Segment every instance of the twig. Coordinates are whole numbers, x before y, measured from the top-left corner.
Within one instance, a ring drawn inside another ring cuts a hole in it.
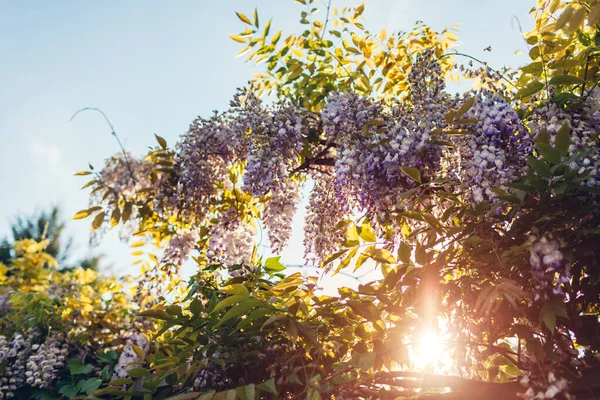
[[[122,152],[123,153],[125,162],[129,173],[135,185],[137,181],[134,175],[126,152],[111,122],[106,115],[101,109],[94,107],[86,107],[79,110],[73,114],[69,121],[71,122],[79,113],[86,111],[94,111],[98,112],[102,115],[109,126],[111,130],[111,134],[115,137]]]
[[[292,175],[305,169],[312,164],[317,164],[317,160],[324,155],[334,146],[333,144],[329,144],[315,156],[311,158],[308,159],[299,166],[293,170],[291,171],[290,175]],[[331,165],[329,164],[319,164],[322,165]]]
[[[450,52],[452,53],[447,53],[441,56],[440,59],[445,58],[451,56],[462,56],[473,60],[483,65],[485,65],[488,69],[494,73],[498,73],[502,78],[512,86],[515,88],[517,88],[515,85],[502,74],[498,71],[492,68],[486,63],[474,57],[467,54],[456,52]]]

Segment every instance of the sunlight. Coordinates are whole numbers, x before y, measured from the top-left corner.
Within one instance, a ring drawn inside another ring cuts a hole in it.
[[[427,330],[424,334],[420,336],[413,351],[413,362],[417,368],[421,369],[428,368],[438,363],[444,356],[445,348],[441,340],[440,336],[431,330]]]

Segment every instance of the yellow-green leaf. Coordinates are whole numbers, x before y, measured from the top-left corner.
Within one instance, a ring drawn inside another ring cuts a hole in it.
[[[244,295],[233,295],[222,300],[218,303],[217,304],[212,311],[212,312],[216,312],[226,308],[227,307],[232,305],[237,304],[247,299],[248,297]]]
[[[221,291],[225,293],[234,295],[237,294],[245,295],[249,295],[249,291],[248,290],[244,285],[240,284],[232,284],[222,288]]]
[[[564,157],[568,156],[568,152],[570,144],[570,125],[568,121],[565,121],[558,131],[555,138],[555,147],[558,152]]]
[[[90,209],[84,209],[86,210],[81,210],[76,213],[72,218],[73,220],[82,219],[88,217],[93,211]]]
[[[229,37],[233,40],[240,43],[246,43],[246,40],[240,36],[234,34],[230,34]]]
[[[600,2],[596,2],[591,8],[590,12],[588,16],[588,24],[589,26],[593,26],[598,23],[600,23]]]
[[[400,170],[406,175],[410,178],[418,183],[421,183],[421,176],[420,172],[417,168],[409,167],[401,167]]]
[[[105,212],[104,211],[97,214],[92,223],[92,231],[97,229],[103,224],[105,216]]]
[[[163,150],[167,148],[167,143],[165,139],[160,136],[159,137],[156,133],[155,136],[155,137],[157,141]]]
[[[573,75],[559,75],[552,77],[549,82],[549,84],[554,85],[566,85],[581,84],[585,81]]]
[[[136,378],[145,377],[150,376],[150,372],[147,369],[143,368],[133,368],[129,370],[128,369],[127,374],[130,376]]]
[[[252,23],[248,17],[243,14],[239,12],[236,12],[237,17],[243,22],[249,25],[252,25]]]
[[[380,249],[374,248],[369,248],[362,253],[369,257],[378,262],[382,263],[395,264],[396,261],[393,255],[389,250],[381,248]]]
[[[529,97],[539,92],[544,88],[544,84],[538,81],[535,81],[530,83],[518,91],[515,97],[515,100],[522,99]]]
[[[475,97],[469,97],[461,106],[458,111],[455,118],[459,118],[467,112],[473,105],[475,101]]]
[[[110,221],[111,228],[112,228],[118,224],[120,220],[121,216],[120,209],[117,207],[116,207],[111,214]]]

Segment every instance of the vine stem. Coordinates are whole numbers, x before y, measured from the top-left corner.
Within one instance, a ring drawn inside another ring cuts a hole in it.
[[[137,181],[134,175],[126,152],[122,143],[115,130],[113,125],[105,113],[101,109],[94,107],[84,107],[73,114],[69,120],[70,123],[75,117],[79,114],[86,111],[95,111],[101,114],[105,120],[111,130],[111,134],[115,137],[121,150],[123,154],[126,165],[129,173],[134,183],[137,184]]]
[[[452,56],[461,56],[475,61],[481,64],[486,66],[488,69],[494,73],[499,73],[498,71],[492,68],[486,63],[478,59],[477,58],[464,53],[456,52],[450,52],[452,53],[447,53],[441,56],[440,59]],[[514,83],[509,80],[502,74],[500,74],[501,77],[513,87],[517,90],[517,88]]]

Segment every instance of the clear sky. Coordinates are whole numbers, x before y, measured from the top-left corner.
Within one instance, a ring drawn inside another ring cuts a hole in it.
[[[111,119],[126,149],[141,156],[148,145],[154,144],[153,134],[157,133],[173,144],[197,115],[208,115],[213,109],[225,109],[236,88],[244,85],[259,69],[234,56],[241,47],[226,36],[242,29],[233,11],[241,11],[249,16],[256,5],[262,20],[273,17],[272,31],[280,28],[295,29],[302,6],[290,0],[199,0],[189,1],[127,0],[94,1],[56,0],[20,1],[0,0],[0,235],[6,234],[13,216],[58,204],[67,218],[87,206],[87,193],[78,189],[85,183],[84,178],[72,176],[77,171],[86,169],[88,162],[100,168],[103,159],[117,151],[118,147],[101,117],[91,112],[79,115],[72,123],[68,119],[78,109],[88,106],[101,108]],[[366,0],[366,28],[376,32],[384,27],[389,31],[409,31],[418,19],[439,30],[459,22],[460,51],[487,60],[492,67],[517,66],[526,62],[526,57],[513,54],[526,46],[512,17],[517,16],[526,31],[532,24],[528,12],[535,0]],[[135,272],[127,247],[110,236],[100,248],[90,250],[87,246],[89,221],[70,221],[68,227],[81,254],[88,252],[104,253],[117,272]],[[301,213],[292,242],[282,261],[295,264],[302,263]],[[332,6],[357,5],[356,1],[332,0]],[[492,52],[482,51],[491,44]]]

